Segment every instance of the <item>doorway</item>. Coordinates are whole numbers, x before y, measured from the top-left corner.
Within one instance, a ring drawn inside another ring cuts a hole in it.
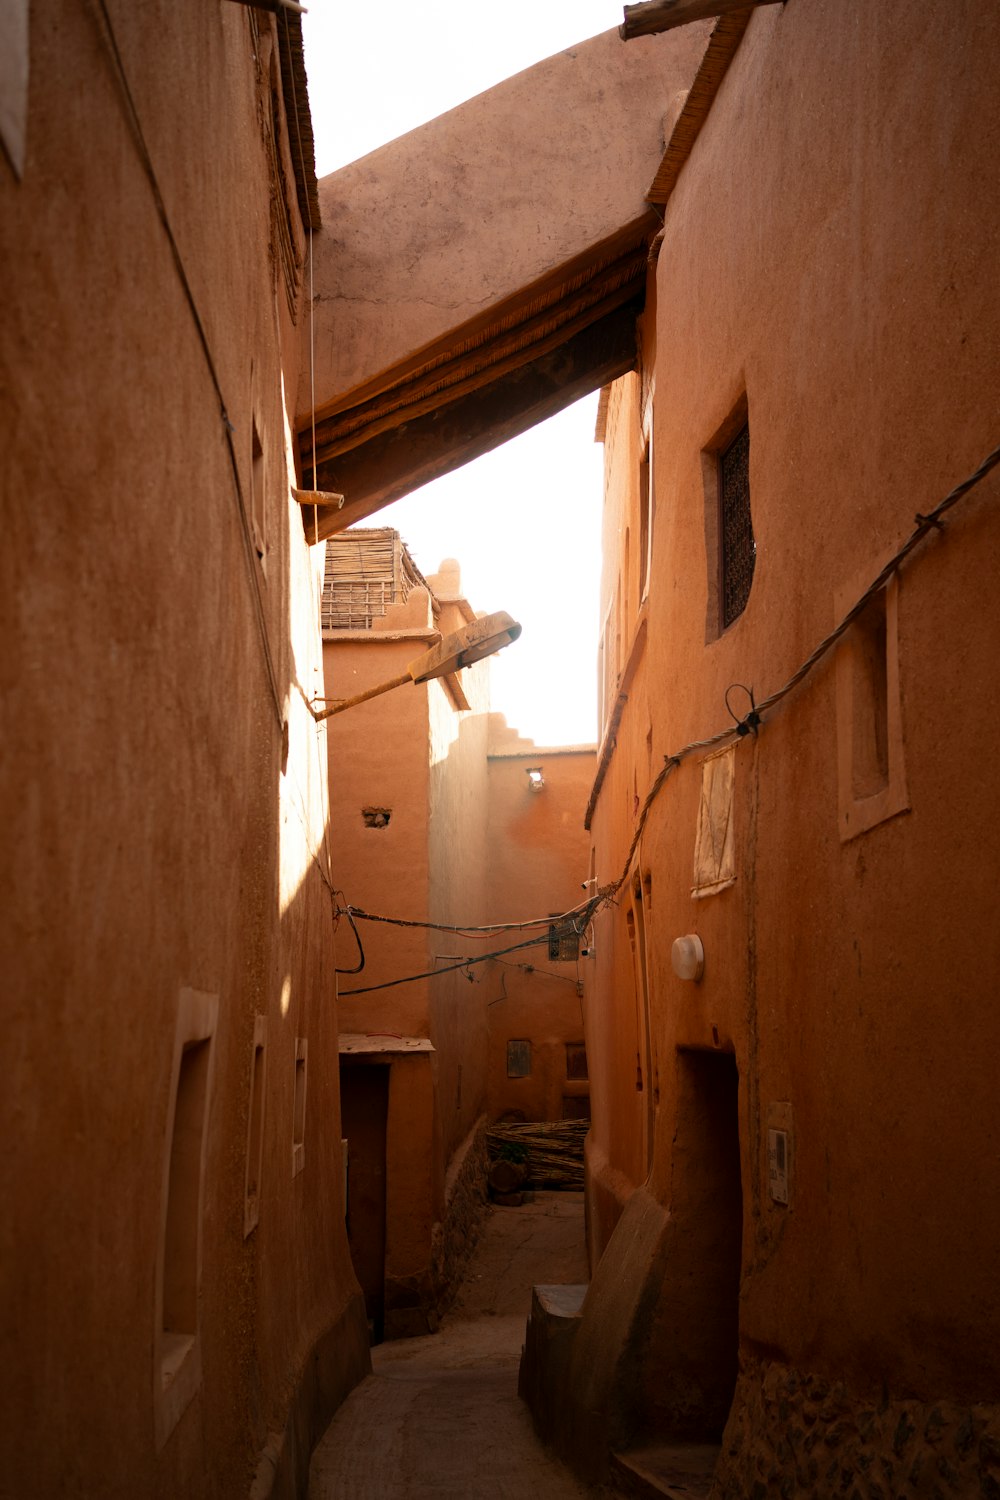
[[[738,1370],[739,1306],[743,1216],[739,1131],[739,1075],[734,1055],[722,1052],[678,1050],[676,1075],[677,1105],[669,1231],[663,1290],[654,1335],[661,1375],[652,1415],[658,1429],[679,1439],[702,1443],[719,1443],[731,1407]]]
[[[390,1066],[352,1063],[342,1061],[340,1070],[342,1130],[348,1144],[347,1231],[353,1266],[364,1294],[371,1342],[381,1343],[384,1333],[385,1260],[386,1242],[386,1151]]]

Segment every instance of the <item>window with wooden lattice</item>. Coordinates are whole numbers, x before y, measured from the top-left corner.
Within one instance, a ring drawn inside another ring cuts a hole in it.
[[[720,623],[723,631],[743,613],[749,598],[756,563],[756,546],[751,515],[749,473],[750,439],[749,424],[745,422],[720,455],[718,460],[720,600]]]

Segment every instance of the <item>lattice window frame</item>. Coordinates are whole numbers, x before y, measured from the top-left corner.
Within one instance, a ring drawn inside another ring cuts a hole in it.
[[[719,566],[720,628],[725,631],[743,614],[749,600],[756,564],[756,545],[752,521],[750,489],[750,424],[746,420],[718,457],[719,532]]]

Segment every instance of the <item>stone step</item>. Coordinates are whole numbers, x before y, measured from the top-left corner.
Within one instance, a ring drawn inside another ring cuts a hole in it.
[[[720,1450],[719,1445],[680,1443],[650,1443],[611,1455],[611,1475],[614,1485],[622,1495],[644,1500],[652,1500],[665,1496],[673,1500],[705,1500],[709,1494],[714,1471]]]

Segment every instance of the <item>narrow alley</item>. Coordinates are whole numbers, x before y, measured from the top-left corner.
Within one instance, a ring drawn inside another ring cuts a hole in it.
[[[645,1500],[1000,1500],[1000,782],[993,746],[1000,735],[1000,3],[978,0],[508,0],[503,6],[297,4],[297,0],[3,0],[0,4],[0,1140],[0,1500],[552,1500],[614,1493]],[[366,135],[335,139],[333,104]]]
[[[533,1283],[586,1281],[582,1193],[540,1192],[519,1208],[492,1207],[454,1306],[437,1334],[383,1343],[373,1350],[373,1371],[342,1405],[315,1452],[310,1473],[309,1500],[439,1500],[493,1500],[530,1495],[558,1500],[601,1493],[581,1486],[535,1437],[528,1409],[517,1395],[518,1366]]]

